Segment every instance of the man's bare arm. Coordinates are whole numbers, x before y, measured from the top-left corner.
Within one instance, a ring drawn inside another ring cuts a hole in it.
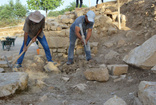
[[[92,29],[88,29],[86,40],[86,44],[90,38],[92,33]]]
[[[75,29],[76,36],[81,40],[82,40],[82,37],[79,32],[80,32],[80,27],[76,26]]]

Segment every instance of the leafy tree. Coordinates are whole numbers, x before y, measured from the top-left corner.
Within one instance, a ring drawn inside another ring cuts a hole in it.
[[[23,18],[26,14],[26,10],[25,6],[23,6],[20,2],[20,0],[16,0],[16,3],[14,4],[13,0],[10,0],[9,3],[4,5],[0,6],[0,21],[1,19],[0,24],[1,28],[3,26],[11,25],[15,25],[19,23],[17,22],[21,22],[19,21],[23,20],[18,18]]]
[[[16,0],[16,2],[14,6],[14,14],[18,17],[24,17],[25,16],[27,12],[26,7],[21,4],[20,1],[21,0]]]
[[[30,9],[37,10],[42,9],[40,10],[45,10],[46,12],[46,17],[47,15],[48,10],[53,10],[60,6],[63,2],[62,0],[27,0],[28,8]]]
[[[6,19],[13,18],[13,14],[12,9],[9,5],[5,5],[4,7],[0,12],[0,19]]]

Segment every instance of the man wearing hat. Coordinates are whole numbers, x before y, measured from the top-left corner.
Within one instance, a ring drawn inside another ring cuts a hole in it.
[[[24,32],[24,39],[23,44],[20,50],[19,55],[22,51],[26,51],[27,49],[27,47],[30,41],[32,40],[32,42],[36,42],[36,38],[37,38],[43,47],[45,51],[46,57],[49,62],[53,62],[52,59],[52,58],[49,47],[44,34],[43,31],[43,29],[45,25],[45,17],[38,11],[34,11],[36,12],[32,12],[25,20],[25,23],[23,28]],[[15,67],[17,68],[21,67],[22,62],[24,58],[25,52],[17,61],[17,63]]]
[[[73,24],[71,25],[70,30],[70,45],[68,51],[68,58],[67,65],[73,64],[74,52],[75,42],[78,37],[82,42],[82,43],[86,43],[85,52],[86,56],[86,60],[88,61],[91,60],[91,53],[90,49],[89,40],[91,36],[92,32],[92,30],[94,23],[95,14],[94,12],[90,10],[91,11],[88,11],[86,15],[81,16],[77,18]],[[80,23],[82,26],[85,37],[85,42],[83,41],[82,36],[80,32]],[[86,30],[88,30],[87,33],[86,35]]]

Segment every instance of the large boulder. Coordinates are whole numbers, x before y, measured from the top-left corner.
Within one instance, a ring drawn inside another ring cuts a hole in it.
[[[18,90],[23,90],[27,88],[28,81],[28,77],[27,73],[21,72],[13,72],[11,73],[0,73],[0,91],[1,89],[0,93],[0,97],[3,97],[8,96],[15,93],[17,89]]]
[[[142,45],[137,47],[129,52],[129,54],[124,57],[123,61],[124,61],[129,64],[133,65],[137,67],[139,67],[143,69],[150,69],[154,66],[156,65],[156,59],[155,61],[156,57],[156,45],[155,47],[156,43],[156,35],[154,35],[154,36],[149,39],[150,40],[145,41]]]
[[[139,96],[140,101],[144,102],[143,103],[143,105],[156,105],[156,82],[145,81],[141,81],[139,85],[138,98]]]

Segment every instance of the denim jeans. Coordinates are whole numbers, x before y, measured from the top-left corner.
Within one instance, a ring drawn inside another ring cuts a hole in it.
[[[71,60],[69,61],[73,61],[74,55],[75,42],[77,38],[76,34],[75,33],[71,28],[70,31],[70,45],[68,51],[68,61]],[[91,59],[91,54],[89,41],[88,40],[86,47],[86,49],[84,46],[86,56],[86,60],[87,60]],[[85,36],[86,38],[86,33]]]
[[[80,1],[80,6],[79,6],[81,9],[83,2],[83,0],[78,0],[76,0],[76,9],[78,7],[79,3],[79,1]]]
[[[45,36],[44,34],[43,38],[37,37],[37,38],[43,47],[46,55],[47,60],[50,62],[50,61],[53,62],[52,59],[52,58],[49,47],[47,41],[45,37]],[[22,64],[22,62],[24,58],[25,53],[23,53],[23,55],[17,60],[17,64]],[[28,45],[31,40],[31,39],[28,35],[28,38],[26,43],[27,47]],[[22,50],[23,51],[24,46],[24,42],[23,40],[23,44],[20,50],[19,54],[21,54]]]

